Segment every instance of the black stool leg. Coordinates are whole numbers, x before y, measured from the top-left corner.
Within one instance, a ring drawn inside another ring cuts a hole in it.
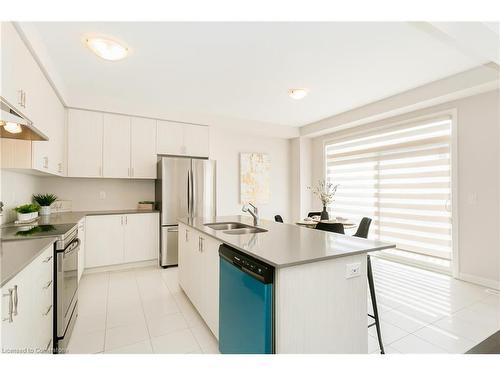
[[[367,273],[372,305],[374,315],[368,315],[375,319],[375,324],[377,332],[378,340],[381,354],[385,354],[381,336],[380,322],[378,312],[376,300],[374,283],[373,279],[372,268],[371,264],[370,255],[367,255]]]

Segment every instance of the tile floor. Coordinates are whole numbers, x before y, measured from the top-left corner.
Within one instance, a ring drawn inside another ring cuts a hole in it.
[[[68,349],[69,353],[218,353],[216,339],[177,284],[177,268],[161,269],[153,267],[122,271],[88,274],[82,277],[79,292],[79,315]],[[379,310],[382,323],[382,334],[386,353],[463,353],[500,329],[500,296],[487,293],[485,288],[455,280],[447,276],[384,260],[372,258]],[[368,329],[368,347],[370,353],[379,353],[375,327]]]

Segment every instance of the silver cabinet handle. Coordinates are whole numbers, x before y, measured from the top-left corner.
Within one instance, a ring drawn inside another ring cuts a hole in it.
[[[43,316],[47,316],[51,310],[53,305],[50,305],[47,309],[47,310],[44,314],[43,312]]]
[[[13,309],[13,315],[17,316],[18,312],[17,313],[18,299],[18,286],[16,285],[14,285],[13,303],[14,304]]]
[[[61,173],[62,173],[62,163],[58,163],[58,172]]]
[[[46,263],[50,261],[53,257],[52,255],[43,260],[43,263]]]
[[[123,225],[123,216],[121,216],[121,225]]]
[[[128,225],[128,216],[125,216],[125,225]]]
[[[203,244],[204,238],[200,237],[199,238],[199,252],[203,252]]]
[[[187,243],[189,240],[188,234],[189,230],[187,228],[185,231],[185,239]]]
[[[46,284],[43,288],[44,289],[48,289],[52,283],[54,281],[52,280],[51,280],[47,283]]]
[[[1,320],[6,321],[7,321],[10,323],[14,322],[13,321],[12,315],[13,317],[13,293],[14,289],[13,288],[9,288],[8,291],[9,292],[2,295],[5,296],[9,296],[9,304],[8,317]]]
[[[43,158],[44,162],[43,168],[47,169],[48,167],[49,160],[48,156],[46,156]]]
[[[23,108],[26,108],[26,92],[22,91],[22,99],[23,105],[22,103]]]

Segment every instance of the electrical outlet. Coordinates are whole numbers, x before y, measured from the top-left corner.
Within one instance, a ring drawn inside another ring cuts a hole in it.
[[[106,192],[104,191],[100,191],[99,194],[99,199],[104,200],[102,199],[106,199]]]
[[[361,264],[359,263],[351,263],[346,265],[346,279],[360,276],[361,272]]]

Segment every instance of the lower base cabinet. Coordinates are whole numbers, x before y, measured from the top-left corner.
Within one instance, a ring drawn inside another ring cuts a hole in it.
[[[1,339],[2,353],[51,353],[53,345],[52,341],[53,329],[53,256],[54,252],[53,245],[49,245],[42,253],[17,275],[1,288],[2,301],[1,306]]]
[[[218,338],[219,322],[219,256],[218,251],[219,247],[222,243],[190,227],[180,223],[179,226],[179,258],[178,262],[179,266],[179,282],[182,288],[215,336]]]
[[[87,216],[85,226],[85,268],[108,266],[126,263],[153,260],[158,257],[159,249],[159,217],[158,213],[137,213],[139,214],[115,215],[103,215]]]

